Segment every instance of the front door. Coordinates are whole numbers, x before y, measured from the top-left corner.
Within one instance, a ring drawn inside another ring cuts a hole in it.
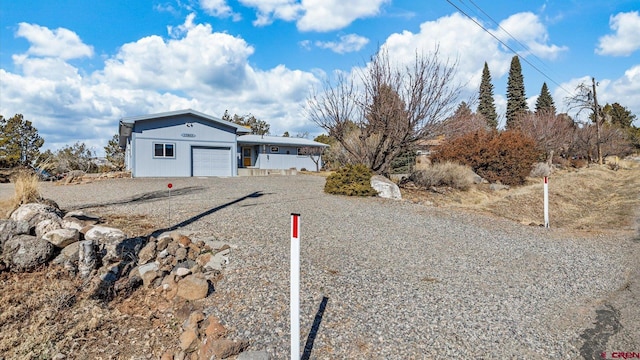
[[[252,148],[250,147],[242,147],[243,161],[243,165],[244,167],[248,167],[252,166]]]

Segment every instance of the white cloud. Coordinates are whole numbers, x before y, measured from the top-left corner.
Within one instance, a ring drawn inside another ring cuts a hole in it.
[[[374,16],[378,14],[382,5],[391,1],[388,0],[352,0],[348,1],[340,0],[302,0],[302,4],[304,8],[304,15],[299,20],[297,24],[299,30],[304,31],[330,31],[344,28],[357,19]]]
[[[504,42],[510,43],[510,46],[519,52],[521,56],[525,56],[530,53],[544,59],[553,59],[557,58],[559,54],[568,50],[567,46],[548,45],[548,33],[545,27],[541,22],[538,16],[529,12],[524,12],[515,14],[500,22],[500,27],[508,32],[508,34],[500,29],[494,31],[494,34]],[[522,46],[519,43],[525,44],[526,48],[522,50]],[[513,38],[518,39],[517,43]]]
[[[342,54],[350,52],[356,52],[358,51],[368,44],[369,40],[368,38],[354,34],[349,34],[347,35],[340,36],[339,41],[335,42],[332,41],[328,42],[316,41],[315,45],[321,48],[329,49],[337,53]]]
[[[496,40],[480,28],[473,22],[462,15],[455,13],[449,16],[442,17],[435,21],[422,22],[419,33],[414,33],[407,31],[390,35],[383,45],[397,61],[412,61],[417,53],[428,53],[438,49],[440,59],[444,61],[457,62],[458,79],[471,90],[476,91],[479,85],[483,65],[486,60],[493,78],[502,77],[508,70],[512,55],[501,50]]]
[[[252,23],[256,26],[263,26],[271,24],[276,19],[287,21],[295,21],[300,17],[303,11],[303,6],[295,0],[240,0],[240,3],[245,6],[257,9],[256,20]]]
[[[271,24],[275,20],[296,21],[298,29],[302,31],[331,31],[345,28],[357,19],[374,16],[378,14],[382,5],[390,2],[390,0],[353,0],[349,1],[337,0],[288,0],[239,0],[242,5],[257,9],[257,18],[253,23],[257,26],[263,26]]]
[[[248,60],[255,50],[244,39],[224,33],[214,32],[209,24],[193,24],[193,17],[188,17],[178,31],[172,31],[173,38],[165,39],[159,36],[150,36],[122,45],[118,52],[105,60],[103,68],[88,74],[68,63],[64,57],[35,57],[25,54],[13,56],[16,72],[0,69],[1,115],[21,113],[33,123],[45,139],[45,148],[57,149],[80,140],[100,151],[117,129],[118,121],[121,117],[190,108],[220,117],[227,108],[231,113],[245,114],[250,113],[270,123],[273,133],[314,131],[315,127],[299,114],[311,86],[317,86],[318,81],[313,73],[288,69],[284,64],[268,69],[255,69]]]
[[[65,28],[60,28],[53,30],[38,25],[21,22],[15,36],[25,38],[30,42],[30,46],[26,54],[45,57],[58,57],[65,60],[93,56],[93,48],[83,43],[77,34]]]
[[[200,0],[200,7],[209,15],[216,17],[223,18],[232,17],[234,21],[238,21],[241,19],[241,15],[233,12],[232,8],[227,4],[226,0]]]
[[[628,56],[640,48],[640,15],[638,11],[624,13],[619,13],[610,17],[610,28],[615,31],[615,34],[606,35],[600,38],[598,47],[595,52],[601,55],[624,56]]]

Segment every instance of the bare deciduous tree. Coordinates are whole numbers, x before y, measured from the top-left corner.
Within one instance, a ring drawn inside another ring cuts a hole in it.
[[[559,115],[555,115],[553,110],[542,110],[537,113],[528,113],[522,116],[518,124],[519,130],[534,140],[540,149],[546,152],[549,161],[554,153],[559,154],[565,153],[571,146],[574,136],[574,132],[577,127],[570,117],[563,114]]]
[[[592,110],[592,121],[595,122],[596,138],[595,146],[597,153],[597,160],[599,164],[603,164],[602,147],[602,141],[600,132],[603,117],[602,110],[597,103],[597,98],[595,94],[595,88],[596,86],[595,81],[592,77],[593,84],[592,89],[584,83],[579,84],[576,88],[576,94],[571,97],[566,98],[565,101],[569,108],[578,110],[578,115],[584,110]]]
[[[335,83],[326,82],[322,92],[312,94],[308,99],[307,114],[309,118],[335,138],[356,162],[365,164],[376,173],[388,175],[392,160],[407,149],[411,149],[417,141],[433,134],[436,128],[451,112],[462,87],[454,82],[456,64],[448,62],[444,63],[440,61],[437,49],[428,55],[417,53],[413,62],[407,66],[392,62],[387,51],[382,49],[373,56],[366,67],[356,72],[355,77],[348,78],[345,74],[339,74]]]

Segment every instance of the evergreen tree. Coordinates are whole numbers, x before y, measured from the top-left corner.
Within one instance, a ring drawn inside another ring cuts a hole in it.
[[[7,120],[0,114],[0,158],[4,166],[11,167],[21,164],[24,165],[30,165],[37,159],[44,141],[38,134],[37,130],[33,125],[31,121],[24,119],[22,114],[17,114]]]
[[[468,104],[464,101],[462,101],[459,105],[454,114],[454,117],[467,118],[469,118],[474,115],[471,109]]]
[[[632,127],[633,121],[637,118],[634,114],[626,108],[616,102],[611,105],[607,103],[602,110],[605,116],[606,120],[612,124],[624,129]]]
[[[517,55],[512,58],[508,79],[507,91],[506,129],[514,128],[519,117],[523,115],[528,109],[525,93],[524,82],[521,66],[518,56]]]
[[[542,86],[540,94],[536,102],[536,108],[535,110],[536,114],[540,114],[542,112],[548,112],[553,115],[555,115],[556,111],[555,105],[552,97],[548,89],[546,81]]]
[[[119,135],[115,134],[108,142],[107,146],[104,147],[106,158],[114,167],[115,169],[119,171],[124,169],[124,151],[119,145]]]
[[[494,99],[493,86],[491,82],[491,77],[487,63],[485,62],[482,74],[482,78],[479,91],[479,103],[477,109],[477,113],[483,116],[486,121],[488,126],[492,128],[497,128],[498,122]]]

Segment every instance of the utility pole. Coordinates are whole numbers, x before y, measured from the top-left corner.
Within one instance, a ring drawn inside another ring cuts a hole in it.
[[[602,166],[603,162],[601,147],[600,126],[599,114],[599,110],[596,93],[596,84],[595,79],[596,78],[592,77],[592,84],[594,100],[594,117],[596,124],[597,151],[598,160],[598,164]]]

